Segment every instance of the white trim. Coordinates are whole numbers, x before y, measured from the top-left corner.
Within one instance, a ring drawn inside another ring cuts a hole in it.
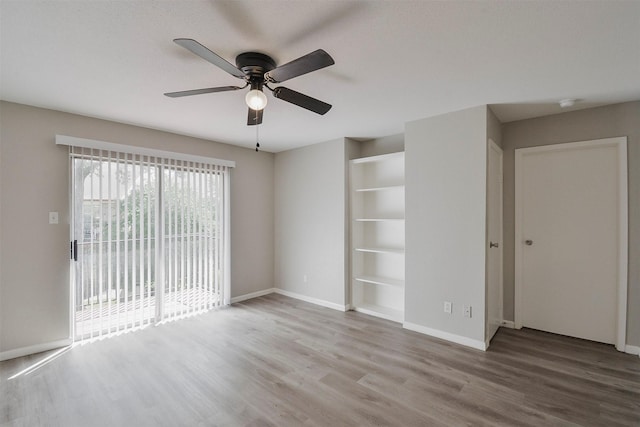
[[[55,142],[58,145],[63,145],[93,149],[139,155],[157,157],[193,162],[230,167],[235,167],[235,161],[224,160],[208,157],[154,149],[102,141],[61,135],[56,135]]]
[[[351,308],[350,305],[347,309],[383,319],[398,323],[402,323],[404,319],[404,312],[400,310],[392,309],[387,307],[373,306],[369,306],[365,305],[356,306]]]
[[[517,243],[523,240],[521,227],[523,214],[522,209],[522,193],[523,189],[522,176],[522,162],[523,153],[518,149],[514,149],[514,187],[515,192],[514,201],[514,222],[515,226],[514,241],[514,329],[522,329],[521,309],[522,305],[521,299],[522,269],[522,245]]]
[[[503,211],[504,209],[504,150],[499,146],[490,138],[488,138],[487,157],[486,161],[488,168],[489,164],[490,149],[496,151],[499,155],[499,175],[500,181],[499,192],[499,229],[498,233],[499,267],[498,282],[499,280],[499,299],[500,303],[499,312],[499,318],[504,317],[504,231],[503,233],[504,223]],[[488,232],[489,228],[489,211],[490,207],[487,202],[486,228],[486,246],[490,243]],[[488,287],[488,275],[489,257],[487,253],[485,260],[486,281]],[[489,322],[488,308],[485,314],[485,335]],[[487,201],[488,202],[489,183],[488,179],[489,175],[489,170],[487,170]],[[489,342],[495,334],[490,337],[486,336],[487,341],[487,348]],[[502,321],[496,330],[502,325]]]
[[[270,294],[275,292],[275,288],[269,288],[267,289],[258,291],[238,296],[234,297],[233,296],[230,300],[231,304],[232,304],[259,297]]]
[[[488,343],[462,336],[439,330],[408,322],[403,322],[403,328],[448,341],[483,351],[485,351],[488,347]]]
[[[342,305],[296,293],[277,288],[271,288],[263,290],[231,298],[231,304],[236,303],[274,293],[282,295],[324,307],[344,312],[348,311],[351,307],[348,305]]]
[[[621,137],[619,138],[611,138],[619,145],[618,149],[619,183],[619,221],[620,227],[619,231],[618,266],[618,307],[617,332],[616,349],[623,352],[626,344],[626,330],[628,303],[627,301],[628,287],[628,188],[627,137]]]
[[[275,293],[293,298],[314,304],[325,307],[344,312],[348,310],[346,305],[342,305],[327,301],[315,298],[292,292],[276,288],[275,287],[274,291]]]
[[[75,169],[73,166],[73,161],[70,156],[68,159],[68,206],[70,219],[69,234],[69,241],[71,245],[74,240],[75,216],[75,193],[73,185],[75,178]],[[71,256],[69,258],[69,302],[69,337],[75,337],[75,291],[76,273],[75,262]],[[69,153],[71,153],[71,147],[69,147]]]
[[[499,326],[511,329],[515,329],[515,325],[513,321],[506,320],[502,320],[501,325]]]
[[[2,361],[38,353],[55,349],[72,345],[74,341],[70,338],[60,340],[39,344],[28,346],[6,351],[0,352],[0,361]]]
[[[619,215],[618,279],[617,318],[616,350],[625,352],[627,311],[628,273],[628,205],[627,160],[627,137],[615,137],[596,140],[583,141],[515,149],[515,253],[514,313],[515,319],[514,325],[516,329],[522,328],[521,308],[522,304],[521,298],[522,274],[522,245],[517,243],[523,240],[521,227],[522,223],[522,163],[524,155],[537,152],[550,151],[557,151],[591,147],[601,147],[610,145],[617,146],[619,158],[618,162],[619,178]]]
[[[636,355],[640,356],[640,346],[626,345],[624,349],[624,352],[629,354]]]

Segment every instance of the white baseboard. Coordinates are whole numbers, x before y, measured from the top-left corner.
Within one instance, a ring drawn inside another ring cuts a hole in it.
[[[0,361],[2,361],[33,354],[51,350],[71,345],[74,341],[70,338],[66,339],[60,340],[28,346],[6,351],[0,352]]]
[[[311,303],[321,306],[344,312],[349,310],[347,305],[342,305],[319,299],[296,293],[284,290],[277,288],[275,288],[274,292],[279,294],[300,300]]]
[[[413,331],[459,344],[479,350],[486,351],[488,346],[484,341],[476,340],[467,337],[461,336],[443,331],[430,328],[420,325],[408,322],[403,322],[403,328]]]
[[[275,292],[275,288],[269,288],[267,289],[258,291],[234,297],[231,298],[231,304],[262,296],[270,294]]]
[[[515,325],[514,321],[504,320],[503,319],[500,325],[502,327],[513,329],[515,329]]]
[[[624,352],[629,354],[636,355],[640,356],[640,346],[635,346],[626,344],[625,347]]]
[[[277,288],[270,288],[267,289],[247,294],[231,298],[231,304],[270,294],[275,293],[293,298],[321,306],[344,312],[349,310],[349,305],[342,305],[319,299],[288,291]]]

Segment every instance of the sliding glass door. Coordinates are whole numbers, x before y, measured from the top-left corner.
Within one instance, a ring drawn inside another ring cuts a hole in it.
[[[228,177],[227,167],[129,154],[73,148],[71,154],[73,206],[72,235],[74,314],[75,339],[84,339],[141,327],[164,320],[201,312],[225,303],[225,193]]]

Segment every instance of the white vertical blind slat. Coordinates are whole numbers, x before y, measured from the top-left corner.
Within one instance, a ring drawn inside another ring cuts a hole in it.
[[[218,258],[220,236],[219,231],[220,215],[219,204],[216,203],[217,207],[216,205],[215,214],[216,212],[215,221],[213,224],[214,247],[214,251],[212,255],[212,259],[214,266],[214,283],[215,293],[218,297],[219,301],[221,297],[219,282],[219,256]],[[215,195],[219,194],[219,188],[220,174],[216,173],[213,182]],[[216,172],[220,172],[217,169]]]
[[[172,179],[174,195],[173,205],[171,209],[173,213],[173,230],[169,232],[172,234],[172,238],[173,252],[172,256],[173,272],[174,294],[173,298],[174,302],[174,306],[172,310],[172,317],[175,318],[178,307],[178,293],[179,289],[178,284],[179,279],[178,272],[178,261],[179,257],[178,252],[178,241],[177,237],[178,225],[178,212],[176,204],[178,197],[180,193],[177,189],[178,181],[178,168],[177,161],[173,160]]]
[[[181,167],[181,179],[180,194],[181,196],[180,213],[181,237],[180,242],[180,267],[181,307],[181,315],[184,315],[187,307],[185,304],[186,298],[185,285],[186,287],[185,270],[186,266],[185,259],[186,244],[185,229],[185,206],[186,202],[185,181],[184,168]]]
[[[130,285],[129,278],[130,280],[129,267],[129,232],[128,227],[129,223],[128,219],[129,215],[128,211],[129,207],[128,193],[129,183],[129,170],[128,155],[124,155],[124,160],[124,205],[123,232],[124,254],[124,287],[125,297],[123,302],[124,304],[124,312],[125,330],[130,327],[129,321],[130,315],[130,310],[127,309],[130,296]]]
[[[139,178],[138,191],[139,197],[137,205],[138,215],[138,241],[136,242],[138,250],[138,258],[139,262],[138,266],[139,272],[138,284],[139,294],[139,308],[137,312],[139,316],[138,324],[140,327],[144,325],[145,297],[145,287],[146,279],[145,274],[146,270],[145,243],[145,236],[146,234],[144,216],[144,189],[145,177],[144,156],[139,156]]]
[[[131,326],[135,328],[137,314],[135,310],[137,299],[137,286],[136,286],[138,278],[137,259],[138,256],[137,251],[137,244],[136,240],[137,236],[137,217],[136,213],[137,201],[136,191],[132,190],[131,205],[132,231],[131,243],[132,241],[131,258],[131,271],[132,269],[131,277],[132,299],[132,309],[130,311],[132,315],[132,322]],[[135,187],[137,172],[137,165],[134,158],[132,161],[132,183],[135,189]]]
[[[196,233],[197,197],[195,192],[196,186],[196,176],[195,165],[191,162],[192,169],[189,175],[190,201],[191,205],[190,214],[190,251],[191,249],[190,258],[191,279],[190,282],[191,287],[190,300],[191,313],[195,311],[197,306],[197,260],[196,243],[197,237]]]
[[[222,208],[222,201],[218,196],[216,199],[217,203],[216,214],[217,212],[216,221],[216,249],[215,253],[216,261],[216,290],[221,302],[224,298],[223,287],[221,283],[221,275],[220,273],[222,265],[221,260],[221,252],[223,238],[222,231],[222,221],[224,218],[224,212]],[[216,195],[222,194],[222,186],[224,178],[224,174],[218,174],[216,182],[217,185],[216,190]]]
[[[90,269],[91,278],[90,293],[88,301],[90,308],[90,332],[92,338],[93,336],[95,327],[94,326],[94,307],[92,303],[94,295],[95,283],[95,268],[93,265]],[[91,226],[90,233],[90,245],[91,257],[94,258],[95,257],[94,238],[93,215],[94,192],[94,174],[90,173],[91,186],[90,203]],[[90,169],[92,171],[95,166],[93,149],[91,151]]]
[[[157,303],[155,313],[156,320],[161,320],[164,316],[165,286],[165,275],[164,256],[165,244],[164,235],[165,217],[160,210],[162,205],[162,193],[161,189],[164,185],[162,172],[165,163],[165,159],[160,159],[159,164],[154,170],[158,184],[155,195],[155,211],[158,216],[156,223],[154,234],[155,238],[155,253],[157,266],[156,269],[156,286],[155,291],[157,295],[156,301]]]
[[[98,161],[96,162],[99,173],[98,177],[99,193],[98,209],[99,213],[98,226],[98,253],[99,251],[98,260],[98,297],[97,295],[99,311],[98,314],[100,321],[100,327],[98,331],[98,336],[101,336],[104,329],[104,320],[103,311],[104,273],[103,250],[103,245],[104,237],[102,232],[104,225],[103,221],[104,217],[103,210],[103,192],[102,169],[102,162],[99,160],[102,156],[102,149],[99,152],[99,157]]]
[[[146,316],[148,324],[155,316],[155,304],[151,304],[151,298],[152,294],[151,285],[153,284],[157,287],[157,278],[152,277],[152,264],[156,263],[155,251],[152,251],[152,235],[154,235],[152,227],[152,216],[155,224],[156,219],[155,216],[155,211],[151,209],[151,198],[152,200],[151,186],[149,186],[147,201],[147,249],[148,256],[147,265],[147,275],[148,279],[147,288],[147,295],[148,307]],[[148,157],[147,172],[149,176],[149,181],[156,179],[152,175],[153,170],[151,164],[151,158]]]
[[[113,320],[112,305],[113,270],[113,261],[112,257],[113,251],[112,220],[112,203],[110,202],[112,195],[112,184],[111,179],[108,179],[107,187],[108,199],[109,200],[107,216],[108,220],[107,227],[107,236],[106,240],[107,244],[107,303],[107,311],[109,314],[107,321],[107,333],[111,333]],[[112,166],[111,151],[108,152],[107,167],[107,176],[111,178],[112,172]]]
[[[121,311],[120,302],[122,297],[121,292],[122,287],[121,276],[121,266],[122,262],[120,257],[121,253],[120,244],[121,246],[121,241],[120,237],[121,233],[120,226],[121,222],[120,209],[120,186],[116,184],[116,225],[115,236],[116,258],[116,310],[117,314],[116,325],[116,331],[119,331],[121,327]],[[116,161],[115,166],[116,171],[115,173],[116,177],[120,176],[121,170],[121,161]]]
[[[204,232],[204,250],[203,254],[204,266],[204,278],[206,286],[206,308],[208,309],[212,308],[212,292],[209,257],[209,241],[210,243],[209,234],[210,220],[211,212],[207,211],[207,220]],[[204,194],[203,198],[208,201],[211,200],[209,196],[209,188],[211,177],[211,165],[206,165],[206,169],[207,173],[204,185]]]

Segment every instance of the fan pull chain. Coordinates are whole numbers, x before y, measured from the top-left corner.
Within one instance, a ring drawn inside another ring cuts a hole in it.
[[[256,126],[255,124],[256,130],[256,152],[260,151],[259,150],[260,145],[259,142],[259,126],[261,126],[257,123],[258,121],[258,110],[256,110]]]

